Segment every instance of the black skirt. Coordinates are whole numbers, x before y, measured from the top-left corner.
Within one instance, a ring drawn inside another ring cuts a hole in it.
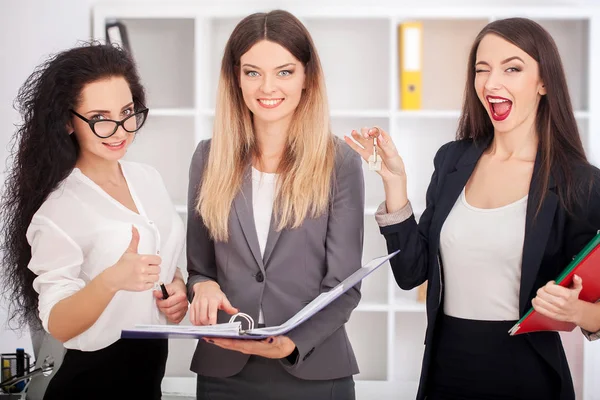
[[[524,335],[511,336],[507,333],[516,321],[482,321],[463,319],[440,315],[436,327],[433,354],[426,391],[426,400],[484,400],[506,400],[510,399],[545,400],[558,399],[560,386],[560,376],[552,368],[533,348]]]
[[[355,386],[352,376],[329,380],[303,380],[288,373],[278,360],[264,358],[257,356],[250,356],[249,360],[240,373],[228,378],[217,378],[198,375],[197,380],[197,400],[236,400],[240,399],[257,400],[355,400]]]
[[[50,381],[43,400],[72,400],[141,399],[156,400],[161,399],[161,384],[165,371],[168,349],[168,341],[161,339],[121,339],[107,347],[96,351],[87,352],[76,350],[67,350],[61,366]]]

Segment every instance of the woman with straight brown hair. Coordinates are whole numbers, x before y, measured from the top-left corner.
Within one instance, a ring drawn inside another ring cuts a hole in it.
[[[383,164],[380,172],[387,197],[375,215],[390,252],[402,249],[390,262],[396,281],[402,289],[408,290],[428,281],[427,306],[428,323],[422,372],[417,398],[430,400],[445,399],[575,399],[574,387],[558,332],[542,332],[510,336],[508,330],[533,306],[538,312],[557,320],[574,322],[591,339],[600,328],[600,306],[577,299],[585,282],[576,276],[572,287],[566,289],[551,282],[600,229],[600,172],[587,161],[574,116],[560,57],[552,37],[537,23],[521,17],[491,22],[478,35],[470,52],[464,103],[456,140],[443,146],[434,158],[434,171],[426,196],[426,208],[417,224],[407,196],[406,176],[403,162],[389,136],[383,130],[377,140]],[[346,141],[366,160],[373,151],[371,138],[378,130],[372,129],[351,136],[363,146],[358,146],[347,136]]]
[[[360,157],[331,133],[323,73],[317,52],[308,31],[292,14],[282,11],[249,15],[236,26],[225,48],[219,81],[213,139],[199,143],[190,170],[187,247],[189,279],[187,285],[191,308],[190,319],[193,324],[204,325],[225,322],[238,311],[248,314],[260,326],[275,326],[286,321],[322,292],[328,291],[361,267],[364,205],[364,188]],[[351,289],[322,311],[286,335],[257,341],[215,339],[199,341],[190,368],[198,374],[197,399],[354,399],[353,375],[359,370],[344,327],[360,298],[359,286]]]

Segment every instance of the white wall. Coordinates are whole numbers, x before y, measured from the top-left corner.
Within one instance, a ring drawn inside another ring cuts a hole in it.
[[[8,154],[6,148],[15,125],[18,121],[18,115],[11,107],[19,87],[33,70],[35,66],[49,54],[74,45],[80,40],[89,39],[91,30],[91,9],[94,4],[103,0],[0,0],[0,154],[0,160],[4,161]],[[453,4],[491,4],[499,6],[509,5],[590,4],[600,4],[600,0],[505,0],[500,3],[495,0],[453,0]],[[322,5],[326,3],[337,4],[364,4],[364,0],[268,0],[260,2],[268,8],[282,7],[302,1],[303,3],[312,2]],[[369,4],[397,4],[403,2],[409,5],[414,3],[410,0],[371,0]],[[420,6],[446,3],[447,0],[421,0]],[[198,0],[205,2],[231,3],[240,0]],[[142,3],[148,0],[122,0],[118,2],[135,2]]]

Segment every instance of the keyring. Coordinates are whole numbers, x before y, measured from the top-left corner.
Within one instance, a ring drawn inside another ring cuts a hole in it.
[[[230,318],[229,323],[234,323],[237,317],[241,317],[245,319],[248,322],[249,326],[248,330],[254,329],[254,321],[252,318],[252,317],[245,313],[239,313],[235,314]]]

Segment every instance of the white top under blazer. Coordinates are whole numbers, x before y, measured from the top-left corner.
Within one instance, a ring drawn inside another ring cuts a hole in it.
[[[476,320],[505,321],[519,320],[519,297],[526,218],[527,196],[508,205],[491,209],[483,209],[468,205],[464,189],[444,223],[441,231],[440,246],[445,285],[444,306],[444,313],[453,317]]]

